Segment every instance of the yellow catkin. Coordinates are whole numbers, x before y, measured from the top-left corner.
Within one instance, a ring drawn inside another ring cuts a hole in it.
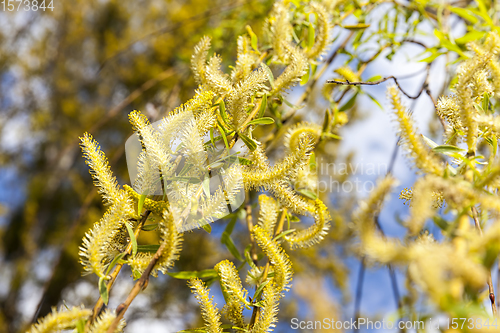
[[[116,201],[119,193],[119,189],[116,177],[113,176],[105,154],[101,150],[98,144],[89,133],[85,133],[82,138],[80,136],[81,147],[83,154],[86,159],[86,163],[90,168],[90,173],[94,179],[94,183],[98,188],[99,193],[102,195],[105,204],[110,205]]]
[[[101,314],[93,323],[89,329],[89,333],[106,333],[114,320],[116,318],[116,314],[113,312],[108,310],[104,310]],[[113,333],[118,333],[122,332],[126,324],[125,319],[122,318],[119,324]]]
[[[299,248],[306,248],[319,243],[328,233],[330,226],[330,221],[331,219],[327,208],[320,199],[316,199],[314,204],[315,208],[315,214],[314,212],[315,223],[308,228],[303,230],[294,232],[291,234],[286,236],[285,238],[289,243],[292,249]]]
[[[273,280],[276,285],[277,290],[280,292],[284,290],[288,290],[293,275],[292,266],[288,256],[278,243],[267,234],[265,230],[258,226],[255,226],[252,230],[256,241],[268,257],[271,263],[274,267],[274,275]]]
[[[276,326],[278,310],[279,300],[281,296],[279,289],[274,283],[269,283],[264,287],[262,301],[263,305],[260,312],[260,316],[258,320],[253,328],[251,332],[254,333],[264,333],[272,331]]]
[[[202,316],[204,320],[205,324],[205,330],[210,333],[221,333],[223,332],[220,313],[213,302],[213,297],[209,297],[209,290],[199,278],[189,279],[189,285],[198,301],[201,307],[202,311]]]
[[[63,310],[57,311],[54,307],[52,310],[45,318],[39,319],[37,323],[33,324],[27,332],[28,333],[50,333],[59,331],[67,329],[72,329],[76,327],[77,323],[81,320],[85,320],[91,315],[92,311],[88,309],[83,309],[78,307],[74,307],[68,310]]]
[[[222,289],[225,293],[226,297],[226,305],[223,310],[227,318],[234,324],[242,328],[244,327],[243,312],[243,308],[244,304],[248,304],[247,300],[246,300],[248,292],[242,287],[241,281],[237,270],[233,263],[227,260],[223,260],[214,267],[218,274],[219,275]]]
[[[414,123],[410,116],[401,102],[400,96],[396,87],[392,86],[388,90],[389,95],[397,121],[399,125],[401,141],[404,146],[415,163],[416,167],[425,172],[437,175],[442,175],[444,171],[444,168],[442,164],[424,145],[415,128]]]

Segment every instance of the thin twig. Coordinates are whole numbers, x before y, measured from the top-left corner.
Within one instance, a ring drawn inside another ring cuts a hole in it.
[[[487,279],[487,283],[489,291],[489,297],[491,304],[492,312],[495,317],[497,314],[497,309],[495,301],[495,296],[494,289],[492,281],[491,271],[490,270]],[[483,234],[478,217],[478,213],[476,208],[474,205],[471,209],[472,213],[472,215],[476,228],[482,238]]]
[[[351,82],[347,80],[345,81],[331,80],[327,80],[327,83],[332,83],[340,85],[357,86],[363,85],[367,85],[371,86],[373,85],[377,85],[391,79],[394,80],[395,83],[400,91],[406,96],[411,99],[416,99],[420,97],[420,96],[427,86],[427,84],[424,84],[424,86],[416,96],[412,96],[406,93],[401,87],[396,77],[392,76],[391,76],[384,78],[377,81],[369,82]]]

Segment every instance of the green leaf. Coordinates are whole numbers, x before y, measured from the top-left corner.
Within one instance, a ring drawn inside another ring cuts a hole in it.
[[[228,155],[230,155],[230,150],[227,139],[226,135],[223,129],[217,124],[218,129],[221,134],[222,137],[224,141],[227,151]]]
[[[245,144],[250,150],[250,151],[254,151],[257,147],[257,143],[252,139],[242,133],[239,133],[239,135]]]
[[[468,21],[473,24],[474,24],[478,22],[478,18],[469,10],[465,8],[453,7],[451,6],[447,8],[451,11],[451,12],[464,19]]]
[[[355,103],[358,93],[355,93],[339,110],[340,112],[345,111],[353,107]]]
[[[437,50],[433,50],[429,52],[431,52],[431,55],[423,59],[419,60],[419,62],[424,62],[429,63],[434,61],[435,59],[443,54],[444,54],[444,52],[440,52]]]
[[[158,223],[154,223],[156,224],[151,224],[143,225],[141,229],[141,230],[146,231],[153,231],[157,229],[158,225]]]
[[[84,333],[85,329],[85,325],[86,321],[85,319],[79,319],[76,324],[77,333]]]
[[[269,117],[263,117],[261,118],[255,119],[249,122],[248,125],[265,125],[272,124],[275,122],[273,118]]]
[[[207,270],[197,271],[190,271],[172,272],[168,272],[167,274],[172,277],[177,279],[181,279],[202,278],[217,278],[218,276],[217,272],[213,269],[205,269]]]
[[[305,196],[313,200],[315,200],[317,199],[317,195],[313,192],[309,190],[305,189],[298,189],[296,191]]]
[[[229,233],[225,231],[224,231],[221,238],[221,243],[225,245],[229,251],[234,257],[240,261],[244,261],[244,260],[236,247]]]
[[[109,296],[108,291],[106,284],[106,280],[105,279],[101,277],[99,280],[99,292],[102,300],[105,305],[107,305],[109,300]]]
[[[254,163],[250,160],[242,157],[238,157],[239,163],[242,165],[250,165]]]
[[[129,234],[130,240],[130,241],[132,244],[132,256],[135,257],[137,253],[137,243],[136,238],[133,231],[131,226],[127,223],[125,223],[125,225]]]
[[[422,134],[421,135],[423,139],[431,149],[437,147],[438,145],[438,144],[434,142],[434,141],[427,137]]]
[[[275,237],[274,236],[274,240],[277,240],[295,231],[295,229],[291,229],[284,231],[280,233],[280,234]]]
[[[485,33],[484,31],[472,30],[463,36],[455,40],[456,43],[459,44],[466,44],[471,41],[474,41],[482,39],[484,37]]]
[[[381,80],[383,77],[380,75],[376,75],[372,77],[365,81],[368,82],[373,82]]]
[[[252,246],[250,244],[245,248],[244,252],[245,260],[249,265],[252,268],[256,268],[256,266],[253,261],[251,257],[250,251]]]
[[[204,224],[202,227],[206,232],[210,234],[212,230],[211,225],[209,224]]]
[[[274,76],[271,70],[266,64],[262,63],[261,64],[261,65],[267,73],[268,77],[271,87],[272,88],[274,89]]]
[[[110,273],[112,268],[127,254],[124,252],[122,252],[115,256],[115,257],[112,262],[108,265],[106,272],[106,276]]]
[[[254,294],[254,299],[259,299],[265,286],[270,282],[270,280],[266,280],[266,281],[259,285],[259,286],[256,290]],[[269,278],[269,275],[268,276]]]
[[[139,252],[143,252],[156,253],[158,250],[160,246],[161,245],[156,245],[153,244],[149,245],[138,245],[137,250]]]
[[[370,94],[365,92],[366,95],[382,110],[384,110],[384,109],[380,103],[374,96]]]
[[[311,66],[308,66],[308,70],[306,72],[301,78],[300,86],[301,85],[306,85],[309,80],[311,73]]]
[[[324,119],[322,127],[322,133],[324,133],[328,132],[330,127],[331,121],[331,116],[330,111],[331,110],[327,109],[325,111]]]
[[[258,114],[258,118],[262,118],[264,115],[265,111],[267,107],[267,94],[264,94],[262,98],[261,103]]]
[[[149,190],[146,190],[140,197],[138,203],[138,215],[140,216],[142,212],[143,206],[144,203],[147,196],[149,192]]]
[[[358,24],[350,25],[343,25],[343,28],[351,30],[356,30],[365,29],[371,26],[369,25],[371,24],[359,23]]]
[[[335,134],[331,133],[323,133],[322,135],[329,138],[340,140],[342,140],[342,137],[339,136]]]
[[[231,124],[231,123],[227,114],[226,111],[224,100],[219,103],[219,108],[221,116],[226,125],[230,126]]]
[[[482,106],[482,108],[484,112],[488,112],[489,110],[489,94],[485,92],[483,95]]]
[[[202,183],[203,189],[204,192],[207,198],[210,198],[210,179],[208,175],[206,175]]]
[[[439,39],[441,46],[451,51],[453,51],[460,55],[460,56],[464,58],[468,58],[469,57],[465,54],[463,52],[457,44],[452,43],[444,33],[436,29],[434,31],[434,35]]]
[[[451,153],[456,153],[465,151],[464,149],[451,145],[441,145],[434,147],[431,149],[435,152],[446,154]]]
[[[247,24],[246,29],[249,34],[251,38],[251,45],[254,50],[254,51],[259,52],[258,49],[258,39],[257,35],[253,32],[252,28],[248,25]]]
[[[315,39],[315,29],[312,23],[310,22],[309,21],[308,28],[308,43],[307,47],[311,50],[314,45]]]

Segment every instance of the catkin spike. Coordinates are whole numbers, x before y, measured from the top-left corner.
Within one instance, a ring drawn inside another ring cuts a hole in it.
[[[288,44],[285,44],[284,47],[289,54],[290,62],[283,72],[277,77],[274,83],[274,87],[270,94],[276,94],[281,93],[290,88],[295,84],[300,81],[303,75],[305,75],[309,65],[307,58],[302,51],[298,48]]]
[[[273,7],[273,9],[268,20],[269,27],[271,39],[273,45],[273,49],[276,55],[277,59],[283,62],[287,62],[289,57],[289,53],[287,52],[286,47],[292,40],[292,32],[293,28],[290,22],[290,15],[287,7],[281,2],[276,2]]]
[[[330,34],[332,27],[330,23],[330,19],[328,13],[326,9],[321,3],[315,2],[311,2],[310,6],[312,10],[316,15],[317,21],[315,32],[316,32],[315,41],[314,45],[307,52],[307,58],[314,60],[321,56],[325,51],[331,39]]]
[[[241,328],[244,328],[243,311],[243,305],[249,304],[246,300],[248,292],[242,286],[238,272],[233,263],[227,260],[223,260],[214,267],[220,278],[221,287],[226,294],[227,298],[226,301],[226,305],[223,310],[226,316],[232,323]]]
[[[295,178],[296,172],[308,163],[311,152],[313,148],[313,138],[304,133],[299,142],[297,149],[290,152],[283,161],[277,163],[268,170],[252,168],[244,168],[242,174],[243,179],[245,183],[246,188],[251,188],[262,187],[269,189],[278,181],[283,181]]]
[[[420,170],[437,175],[442,175],[444,171],[444,168],[436,157],[437,156],[431,154],[424,145],[417,133],[413,121],[402,104],[396,87],[393,86],[388,89],[389,96],[396,116],[396,120],[399,125],[401,141],[402,143],[408,151],[415,164]]]
[[[269,283],[264,287],[263,296],[263,305],[259,319],[253,328],[251,332],[254,333],[264,333],[271,332],[276,326],[278,310],[279,300],[281,296],[278,288],[273,284]]]
[[[116,177],[113,176],[105,154],[101,150],[98,144],[89,133],[85,133],[82,138],[80,136],[81,148],[86,159],[86,163],[90,168],[90,174],[94,180],[94,184],[98,187],[98,191],[101,195],[106,205],[114,204],[119,196],[119,189]]]
[[[104,310],[101,314],[93,323],[89,329],[89,333],[106,333],[114,320],[116,318],[116,314],[113,312],[108,310]],[[118,333],[122,332],[126,324],[125,319],[122,318],[119,324],[113,333]]]
[[[82,245],[80,247],[80,261],[88,273],[94,273],[100,277],[104,277],[105,266],[126,246],[125,239],[126,230],[124,224],[134,220],[136,215],[131,197],[123,191],[120,191],[119,199],[114,205],[109,208],[101,220],[95,223],[92,229],[85,234]]]
[[[246,78],[251,72],[254,65],[258,60],[258,55],[254,52],[250,50],[250,39],[246,36],[239,36],[237,42],[237,59],[235,67],[231,73],[231,78],[232,82],[236,84],[240,82]]]
[[[220,95],[228,94],[233,88],[228,76],[222,72],[221,67],[222,60],[219,55],[215,55],[210,58],[205,74],[206,82],[207,87],[215,92]]]
[[[68,329],[72,329],[76,327],[78,321],[87,319],[91,315],[92,311],[88,309],[84,309],[77,307],[73,307],[68,310],[63,310],[61,307],[61,310],[57,311],[56,308],[52,308],[52,312],[43,318],[38,320],[37,323],[33,324],[27,332],[28,333],[50,333]]]
[[[212,333],[223,333],[222,325],[221,320],[220,322],[221,317],[217,308],[216,309],[216,304],[213,304],[213,297],[209,297],[209,290],[199,278],[189,279],[189,285],[198,300],[202,310],[202,316],[205,322],[205,328],[207,332]]]
[[[268,88],[263,84],[269,79],[267,74],[261,66],[260,68],[250,73],[244,80],[237,84],[228,96],[227,103],[227,111],[232,115],[233,128],[240,129],[248,116],[247,109],[254,94],[259,91],[264,91]]]
[[[211,39],[205,35],[195,47],[194,52],[191,59],[191,65],[195,78],[196,82],[201,85],[206,83],[206,62],[208,54],[211,44]]]
[[[317,140],[321,134],[322,126],[314,123],[306,122],[301,122],[292,126],[287,132],[284,139],[284,146],[290,151],[295,151],[298,147],[299,141],[301,136],[306,133],[313,137],[313,141]]]
[[[299,248],[306,248],[319,243],[327,234],[330,227],[330,223],[331,218],[326,207],[320,199],[316,199],[315,204],[315,215],[314,213],[315,223],[311,226],[304,230],[294,232],[291,234],[284,237],[289,243],[292,249]]]
[[[258,225],[265,230],[266,230],[269,236],[273,238],[275,226],[278,216],[278,207],[276,201],[272,198],[263,194],[259,196],[259,202],[260,212],[259,216]]]
[[[268,257],[271,263],[274,267],[274,275],[273,280],[276,285],[276,290],[280,293],[284,290],[288,290],[293,275],[292,266],[288,256],[278,243],[269,236],[266,231],[259,226],[255,226],[252,230],[257,243]]]

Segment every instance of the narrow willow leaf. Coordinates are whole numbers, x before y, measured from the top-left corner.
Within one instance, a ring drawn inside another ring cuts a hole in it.
[[[101,277],[99,280],[99,292],[102,300],[105,305],[107,305],[109,300],[109,296],[108,291],[106,284],[106,280],[105,279]]]
[[[138,245],[138,249],[137,247],[138,252],[149,252],[156,253],[160,246],[161,245],[156,245],[153,244],[149,245]]]
[[[317,195],[313,192],[309,190],[305,189],[298,189],[300,190],[296,190],[296,191],[305,196],[313,200],[315,200],[317,199]]]
[[[340,112],[345,111],[353,107],[355,103],[358,93],[355,93],[339,110]]]
[[[138,215],[140,216],[142,213],[143,206],[146,198],[149,192],[149,190],[146,190],[140,197],[138,203]]]
[[[259,299],[265,286],[270,282],[270,280],[266,280],[261,284],[259,286],[256,290],[254,294],[254,299]],[[269,273],[268,276],[269,277],[270,277]]]
[[[115,256],[115,257],[111,263],[109,264],[105,275],[108,275],[111,271],[111,270],[126,254],[127,253],[123,252]]]
[[[244,260],[236,247],[230,235],[225,231],[224,231],[221,238],[221,243],[224,244],[229,251],[234,257],[240,261],[244,261]]]
[[[129,234],[130,240],[130,241],[132,244],[132,256],[135,257],[137,253],[137,241],[131,226],[127,223],[125,223],[125,225]]]
[[[433,148],[431,149],[435,152],[446,154],[449,153],[456,153],[465,151],[464,149],[451,145],[440,145]]]
[[[269,79],[270,84],[272,89],[274,89],[274,76],[271,70],[266,64],[262,63],[261,64],[262,68],[263,67],[267,74]]]
[[[303,85],[307,84],[307,82],[308,82],[311,75],[311,68],[309,65],[309,67],[305,74],[301,77],[301,81],[300,84]]]
[[[273,239],[276,240],[277,240],[295,231],[295,229],[290,229],[282,232]]]
[[[376,75],[366,80],[367,82],[371,82],[378,81],[382,79],[382,76],[380,75]]]
[[[214,127],[210,128],[210,141],[215,148],[216,146],[214,136],[214,128],[212,128]]]
[[[261,104],[258,115],[258,118],[262,118],[264,115],[265,111],[267,107],[267,94],[264,94],[261,101]]]
[[[208,270],[196,271],[190,271],[172,272],[166,273],[170,276],[177,279],[181,279],[202,278],[217,278],[218,276],[217,272],[213,269],[206,269]]]
[[[257,147],[257,145],[255,141],[242,133],[239,133],[239,135],[247,147],[252,151],[254,151]]]
[[[469,10],[464,8],[453,7],[451,6],[447,8],[451,11],[451,12],[464,19],[468,21],[473,24],[477,23],[478,22],[478,18]]]
[[[254,51],[259,52],[258,49],[258,39],[257,35],[253,32],[252,28],[248,25],[247,24],[246,29],[251,38],[251,45],[254,50]]]
[[[331,133],[323,133],[324,136],[328,137],[333,139],[342,140],[342,137],[339,136],[335,134]]]
[[[370,94],[365,92],[366,95],[383,111],[384,109],[380,103],[374,96]]]
[[[269,117],[263,117],[261,118],[255,119],[249,122],[248,125],[265,125],[272,124],[275,122],[273,118]]]
[[[210,234],[212,230],[211,226],[209,225],[211,224],[206,224],[201,227],[206,231],[206,232]]]
[[[204,179],[202,184],[203,186],[203,190],[207,198],[210,198],[210,179],[207,174]]]
[[[244,252],[245,260],[249,265],[252,268],[256,268],[256,266],[251,257],[250,250],[251,250],[251,246],[250,244],[245,248]]]
[[[85,325],[86,321],[83,319],[79,319],[76,324],[77,333],[84,333],[85,331]]]
[[[328,132],[330,127],[331,121],[331,115],[329,109],[326,109],[325,112],[323,124],[322,129],[322,133],[324,133]]]
[[[308,43],[307,47],[310,49],[314,46],[315,38],[315,30],[314,25],[310,22],[309,21],[308,28]]]
[[[350,25],[343,25],[343,28],[351,30],[356,30],[365,29],[371,26],[369,25],[371,24],[359,23],[358,24]]]
[[[438,145],[438,144],[434,142],[434,141],[422,134],[421,135],[423,139],[431,149],[437,147]]]
[[[228,155],[230,155],[230,150],[227,139],[226,134],[222,128],[218,125],[217,125],[219,132],[220,132],[225,144],[227,151]]]
[[[230,126],[231,123],[228,116],[226,112],[225,103],[226,102],[222,101],[219,104],[219,108],[221,116],[223,120],[227,126]]]
[[[489,110],[489,94],[485,92],[483,95],[482,106],[482,108],[484,112],[488,112]]]
[[[254,163],[250,160],[243,157],[238,157],[239,163],[242,165],[250,165]]]
[[[146,231],[153,231],[157,229],[158,227],[158,223],[154,223],[156,224],[151,224],[143,225],[141,229],[141,230]]]

